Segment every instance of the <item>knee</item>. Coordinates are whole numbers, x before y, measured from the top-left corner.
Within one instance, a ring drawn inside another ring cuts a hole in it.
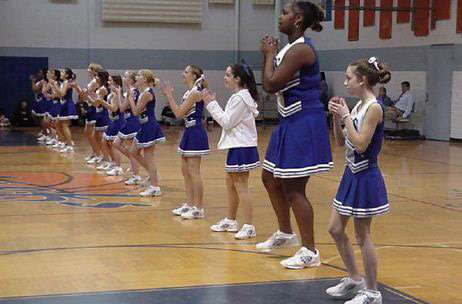
[[[272,174],[267,172],[267,171],[264,170],[263,169],[261,178],[263,183],[266,188],[273,187],[277,186],[277,184]]]
[[[133,157],[137,157],[138,153],[137,149],[135,147],[131,147],[128,151],[131,156]]]
[[[182,173],[184,177],[189,177],[189,172],[187,164],[182,164]]]
[[[287,199],[291,204],[296,201],[303,198],[306,199],[304,193],[300,193],[299,191],[292,189],[283,186],[282,188],[285,196]]]
[[[328,230],[329,233],[334,240],[337,240],[341,238],[345,233],[343,228],[339,225],[329,225]]]
[[[199,178],[200,176],[200,167],[195,164],[188,164],[188,171],[191,176],[191,177],[195,178]]]
[[[356,242],[359,247],[363,247],[363,246],[365,242],[366,236],[363,234],[356,232],[355,231],[355,236]]]

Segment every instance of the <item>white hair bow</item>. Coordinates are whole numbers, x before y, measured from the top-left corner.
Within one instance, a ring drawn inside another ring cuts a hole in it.
[[[377,70],[378,71],[380,71],[380,69],[378,65],[378,61],[376,57],[370,57],[368,61],[370,63],[368,64],[373,64],[374,66]]]

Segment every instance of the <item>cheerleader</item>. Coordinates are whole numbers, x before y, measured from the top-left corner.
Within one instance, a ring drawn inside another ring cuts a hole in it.
[[[278,44],[276,39],[266,36],[261,43],[261,50],[264,56],[264,64],[262,76],[263,89],[270,93],[277,93],[277,104],[280,120],[279,124],[273,131],[267,150],[263,167],[262,179],[278,219],[279,229],[267,241],[257,244],[257,250],[270,251],[274,248],[298,245],[298,240],[291,227],[289,214],[292,207],[302,239],[302,246],[293,257],[280,261],[285,268],[299,269],[321,265],[320,255],[314,244],[313,209],[305,193],[309,177],[315,174],[328,171],[333,167],[326,118],[320,98],[320,74],[318,57],[310,39],[303,35],[307,28],[316,31],[322,31],[320,22],[324,20],[324,14],[318,6],[310,2],[295,1],[285,5],[279,20],[279,30],[288,36],[289,43],[277,54]]]
[[[46,142],[46,144],[53,147],[53,148],[60,149],[64,148],[64,143],[61,141],[63,137],[60,129],[57,123],[57,119],[60,111],[61,106],[60,101],[60,97],[61,74],[59,70],[54,69],[48,71],[47,78],[48,80],[47,85],[45,85],[42,91],[47,100],[47,118],[51,127],[53,135],[51,139]]]
[[[116,139],[120,129],[124,122],[124,116],[119,107],[122,83],[121,75],[114,75],[109,77],[108,85],[111,91],[106,101],[102,100],[102,106],[108,110],[110,121],[107,129],[105,130],[102,142],[102,150],[108,151],[111,161],[108,167],[105,169],[107,174],[111,176],[123,174],[123,170],[120,163],[120,155],[113,145],[114,140]]]
[[[82,101],[87,102],[88,106],[86,113],[86,119],[85,124],[84,133],[91,147],[92,153],[85,157],[85,161],[89,164],[94,164],[99,162],[102,160],[100,144],[96,140],[95,136],[96,110],[95,106],[89,101],[89,96],[96,98],[96,91],[98,88],[98,83],[96,79],[99,72],[104,71],[101,65],[93,63],[90,63],[87,70],[90,80],[85,90],[79,89],[78,90],[80,94],[79,95]]]
[[[72,84],[76,78],[74,73],[69,67],[61,71],[61,80],[63,81],[60,88],[59,93],[61,97],[60,103],[61,103],[60,111],[57,120],[57,125],[58,125],[65,142],[65,146],[59,151],[63,153],[74,151],[72,137],[70,129],[70,123],[72,119],[78,119],[78,117],[74,101],[72,96],[73,92],[73,88]]]
[[[213,232],[238,232],[234,235],[236,239],[247,239],[256,237],[256,230],[253,224],[252,207],[248,186],[249,172],[260,165],[259,156],[257,148],[257,133],[255,119],[258,114],[256,101],[258,97],[254,75],[248,65],[234,64],[226,69],[224,80],[226,87],[233,92],[223,111],[216,100],[214,94],[206,89],[202,96],[208,110],[212,116],[223,128],[220,140],[218,144],[218,149],[228,149],[227,159],[225,167],[226,175],[226,183],[228,195],[228,212],[226,217],[210,227]],[[236,218],[238,206],[241,202],[244,209],[244,224],[239,231]]]
[[[206,86],[202,69],[192,65],[188,65],[183,72],[183,79],[188,89],[183,96],[183,101],[181,105],[177,105],[173,97],[173,87],[167,83],[163,83],[161,87],[161,92],[165,95],[172,110],[177,118],[184,118],[185,126],[185,130],[178,148],[178,151],[182,157],[182,171],[184,179],[187,201],[179,207],[172,210],[173,214],[180,216],[185,219],[196,219],[204,217],[203,200],[203,185],[200,168],[201,168],[201,157],[209,153],[209,146],[207,134],[202,123],[204,104],[202,99],[201,90]]]
[[[336,141],[340,146],[345,146],[346,166],[338,191],[333,201],[333,206],[329,226],[329,232],[335,241],[337,248],[348,271],[348,277],[341,280],[339,284],[325,290],[330,296],[338,298],[354,298],[344,303],[349,304],[382,304],[381,294],[377,288],[377,258],[371,235],[371,223],[374,216],[384,214],[389,211],[389,207],[385,185],[378,163],[378,158],[384,137],[384,118],[383,105],[378,102],[372,88],[378,83],[383,84],[389,82],[391,75],[387,68],[374,57],[368,60],[364,59],[353,63],[348,66],[344,84],[350,94],[360,99],[351,112],[343,98],[333,97],[329,103],[329,110],[333,113],[334,123],[334,133]],[[354,258],[354,252],[348,237],[345,232],[348,221],[353,216],[354,224],[356,240],[360,247],[365,271],[365,281],[361,276]]]
[[[47,69],[43,69],[38,72],[37,76],[31,76],[31,82],[32,90],[35,96],[35,101],[32,108],[32,114],[38,118],[40,122],[41,131],[39,135],[41,135],[36,139],[40,142],[45,142],[48,138],[49,131],[47,123],[45,118],[47,110],[46,105],[47,102],[42,92],[43,87],[46,85],[47,79]]]
[[[128,180],[124,181],[126,185],[136,185],[138,184],[143,180],[139,174],[139,164],[130,152],[129,149],[133,144],[133,140],[140,128],[140,123],[138,117],[133,114],[128,98],[132,98],[135,105],[137,104],[139,93],[138,89],[135,87],[136,79],[136,73],[131,71],[126,71],[123,75],[123,84],[126,91],[122,94],[118,90],[119,106],[119,110],[123,113],[124,117],[123,123],[120,129],[117,137],[114,141],[114,147],[125,156],[129,159],[132,176]],[[109,171],[107,175],[116,175],[116,172]]]
[[[108,83],[109,79],[109,73],[106,71],[101,71],[97,73],[96,80],[98,88],[95,92],[96,97],[94,98],[90,95],[88,95],[88,99],[91,104],[95,107],[95,113],[94,117],[95,121],[95,132],[94,136],[98,149],[102,153],[102,157],[96,159],[95,163],[100,162],[99,166],[97,166],[97,170],[107,170],[111,165],[111,160],[109,154],[109,152],[106,148],[102,143],[104,131],[108,128],[109,124],[109,119],[108,110],[102,104],[107,101],[108,96],[110,92]]]
[[[160,196],[161,192],[157,175],[157,169],[154,160],[155,147],[157,143],[165,142],[165,138],[155,117],[155,108],[156,100],[153,88],[157,85],[159,81],[151,70],[144,69],[138,72],[136,80],[136,84],[140,92],[137,104],[135,104],[133,95],[129,99],[131,109],[134,115],[138,116],[141,126],[134,139],[130,152],[132,155],[148,173],[150,178],[150,184],[146,190],[140,193],[141,196]]]

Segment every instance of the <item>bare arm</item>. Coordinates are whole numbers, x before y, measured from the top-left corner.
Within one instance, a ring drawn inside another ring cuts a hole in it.
[[[348,137],[358,153],[362,153],[366,150],[369,145],[371,141],[377,125],[382,122],[383,116],[383,111],[380,105],[376,103],[370,106],[365,115],[365,117],[360,129],[361,130],[356,130],[353,124],[346,102],[342,98],[342,103],[334,105],[334,111],[338,114],[344,117],[345,128],[347,129]]]
[[[342,146],[344,146],[345,142],[344,134],[343,131],[341,123],[341,117],[333,111],[334,105],[332,104],[337,103],[338,103],[340,99],[339,97],[334,97],[330,99],[328,106],[329,110],[333,115],[333,127],[334,135],[337,145]]]
[[[344,134],[343,131],[340,119],[336,114],[334,117],[333,125],[334,131],[334,135],[336,142],[339,146],[344,146],[345,142]]]
[[[161,92],[165,95],[172,110],[174,114],[177,118],[184,118],[185,116],[190,110],[194,105],[194,104],[202,99],[201,93],[196,90],[192,91],[189,95],[187,99],[180,106],[176,103],[173,97],[173,87],[168,83],[161,83]]]
[[[53,95],[48,92],[48,88],[49,88],[47,84],[43,86],[42,90],[42,94],[49,100],[51,100],[53,97]]]
[[[34,78],[31,79],[32,90],[35,94],[39,94],[41,92],[42,86],[42,81],[36,82],[36,79]]]
[[[52,91],[53,97],[54,98],[61,98],[61,89],[57,81],[50,81],[49,83]]]
[[[274,68],[274,60],[276,56],[276,51],[277,43],[273,41],[263,39],[261,48],[264,55],[264,64],[262,76],[263,89],[269,93],[275,93],[284,87],[303,66],[311,65],[315,62],[316,56],[312,48],[306,45],[301,43],[294,46],[286,53],[280,65],[276,68]]]
[[[101,101],[102,106],[106,108],[112,112],[116,112],[117,111],[119,107],[118,106],[118,99],[117,94],[113,94],[111,97],[111,98],[110,102],[106,102],[103,98],[102,103]]]
[[[50,100],[55,99],[56,97],[56,95],[53,89],[53,88],[50,83],[47,83],[47,84],[43,86],[42,92],[45,97]],[[50,91],[51,89],[51,93]]]
[[[153,99],[153,97],[151,93],[145,92],[147,93],[142,93],[139,98],[138,102],[136,105],[133,98],[129,98],[130,104],[133,114],[137,116],[141,114],[145,108],[148,102]]]
[[[79,86],[75,81],[72,81],[70,84],[71,87],[77,92],[78,96],[78,102],[85,102],[86,100],[86,91]]]
[[[126,97],[120,92],[118,92],[119,100],[118,98],[119,103],[119,107],[120,111],[124,112],[125,111],[130,108],[130,104],[128,100],[130,97],[130,91],[128,92],[126,92]]]
[[[117,102],[119,110],[122,112],[126,111],[130,106],[123,93],[122,92],[122,88],[117,88],[116,92],[117,98]],[[129,95],[127,91],[127,99]]]
[[[58,94],[61,98],[65,96],[67,91],[69,87],[69,84],[67,80],[65,81],[64,81],[63,85],[60,89],[58,86],[56,89],[57,89]]]
[[[97,106],[101,105],[104,100],[104,98],[108,93],[106,89],[104,88],[102,88],[98,93],[95,97],[89,94],[87,97],[87,99],[92,105]]]

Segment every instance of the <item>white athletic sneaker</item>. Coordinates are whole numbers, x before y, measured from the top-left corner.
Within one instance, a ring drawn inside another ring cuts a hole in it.
[[[172,212],[175,215],[180,216],[184,213],[188,211],[193,207],[188,204],[189,203],[183,203],[180,207],[173,209]]]
[[[109,162],[105,161],[101,162],[96,168],[98,171],[106,171],[113,165]]]
[[[256,237],[256,230],[254,225],[244,224],[240,230],[235,235],[235,239],[241,240],[246,239],[248,239]]]
[[[85,155],[84,159],[86,162],[95,157],[97,156],[93,154],[91,154],[86,156]]]
[[[351,300],[350,301],[346,301],[345,304],[382,304],[382,297],[380,292],[378,291],[364,289],[360,291],[359,291],[357,295]]]
[[[212,231],[219,232],[237,232],[238,230],[238,224],[236,220],[232,220],[225,217],[224,219],[220,220],[217,224],[210,226],[210,228]]]
[[[46,145],[53,145],[57,143],[57,140],[53,138],[49,138],[46,142]]]
[[[87,164],[95,164],[99,163],[102,159],[102,156],[96,156],[92,157],[89,161],[88,159]]]
[[[284,260],[279,263],[283,266],[289,269],[302,269],[306,267],[316,267],[321,265],[320,256],[318,249],[315,253],[309,250],[305,247],[302,247],[294,256]]]
[[[284,233],[278,230],[268,239],[264,242],[259,243],[256,245],[256,249],[265,252],[269,252],[273,249],[290,247],[299,245],[298,244],[298,239],[296,235],[297,234],[290,234]]]
[[[205,216],[205,212],[203,208],[201,209],[200,209],[195,206],[194,206],[187,211],[181,214],[181,218],[184,219],[197,219],[204,218]]]
[[[65,144],[61,142],[57,141],[53,146],[52,144],[52,148],[59,149],[61,149],[65,147]]]
[[[142,178],[138,175],[133,175],[133,176],[129,178],[129,179],[125,181],[125,185],[138,185],[142,180]]]
[[[112,168],[106,171],[106,174],[109,176],[117,176],[123,174],[124,171],[123,170],[120,166],[113,166]]]
[[[44,135],[40,137],[36,140],[43,144],[46,144],[47,141],[50,140],[49,136]]]
[[[74,152],[74,148],[71,146],[66,146],[59,151],[61,153],[67,153]]]
[[[327,289],[326,288],[326,293],[330,296],[339,299],[344,299],[346,300],[354,298],[360,290],[366,289],[365,281],[362,277],[360,281],[355,281],[349,277],[345,277],[340,280],[340,283]]]
[[[95,169],[103,171],[107,171],[111,170],[114,165],[109,161],[110,162],[104,162],[100,163],[105,165],[104,166],[100,165]],[[102,169],[97,169],[100,168]]]
[[[162,194],[160,188],[161,187],[155,187],[151,185],[144,191],[139,193],[139,195],[144,197],[153,196],[160,196]]]

